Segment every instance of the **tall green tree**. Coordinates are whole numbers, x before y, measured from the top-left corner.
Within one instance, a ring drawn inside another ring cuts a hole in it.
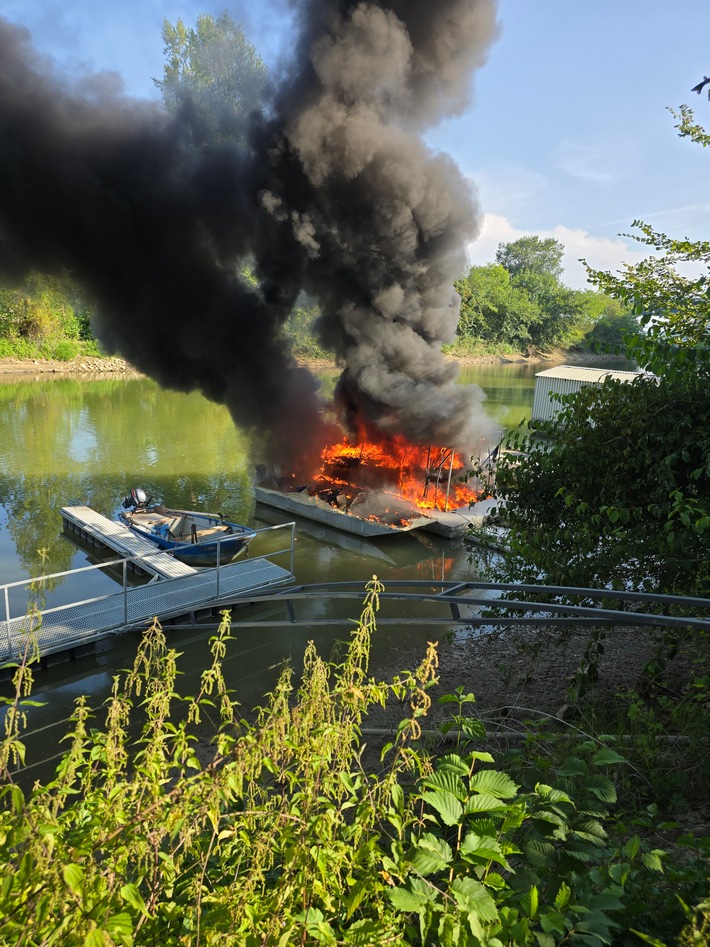
[[[538,317],[529,323],[528,345],[534,348],[545,348],[575,341],[579,334],[576,330],[583,321],[585,311],[580,293],[563,285],[561,281],[564,245],[553,238],[541,238],[536,235],[522,237],[515,241],[499,244],[495,260],[509,273],[512,287],[526,294],[538,311]]]
[[[542,238],[536,235],[528,235],[508,243],[500,243],[496,255],[496,262],[503,266],[514,278],[526,273],[535,274],[548,273],[559,282],[563,272],[562,261],[565,249],[562,243],[553,238]]]
[[[166,109],[173,113],[180,112],[190,125],[194,144],[198,147],[219,143],[246,144],[250,115],[265,108],[269,86],[268,69],[254,47],[247,39],[242,28],[225,11],[216,18],[208,14],[200,14],[194,27],[187,27],[180,18],[173,26],[167,19],[163,22],[162,36],[164,43],[165,62],[162,80],[153,79],[161,92]]]
[[[640,327],[637,319],[631,312],[627,304],[602,292],[587,290],[581,294],[585,312],[585,319],[577,346],[584,350],[600,350],[625,355],[625,338],[639,333]]]
[[[460,319],[457,331],[460,339],[478,339],[488,343],[499,343],[522,349],[526,348],[530,340],[530,327],[539,321],[541,317],[539,308],[528,294],[514,285],[509,272],[500,264],[493,263],[483,266],[473,266],[465,277],[455,282],[454,286],[461,299]]]
[[[599,387],[587,387],[566,399],[562,412],[541,430],[553,438],[545,443],[531,442],[529,456],[516,469],[501,467],[497,485],[511,532],[513,553],[500,570],[505,575],[582,586],[606,585],[680,594],[710,594],[710,566],[707,559],[710,519],[710,245],[705,241],[674,240],[638,221],[639,241],[657,250],[657,254],[616,274],[588,269],[590,280],[632,308],[646,331],[626,337],[627,355],[654,372],[628,384],[610,381]],[[684,276],[677,267],[690,263],[697,276]]]

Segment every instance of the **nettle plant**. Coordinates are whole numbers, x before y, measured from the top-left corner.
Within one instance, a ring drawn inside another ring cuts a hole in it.
[[[607,839],[608,806],[616,799],[611,773],[624,762],[613,749],[588,739],[571,749],[563,768],[549,770],[543,783],[534,767],[521,764],[515,778],[495,767],[493,757],[480,749],[485,729],[471,711],[473,697],[460,689],[443,700],[453,711],[441,734],[450,752],[427,748],[420,724],[429,710],[437,666],[436,647],[431,643],[420,666],[387,682],[375,680],[367,669],[382,585],[375,578],[368,586],[362,613],[341,661],[324,661],[309,643],[299,686],[287,667],[254,722],[243,721],[221,671],[231,632],[228,612],[211,644],[212,659],[194,698],[177,694],[178,657],[157,623],[143,636],[133,669],[116,678],[100,724],[82,697],[77,703],[67,750],[52,781],[24,793],[11,773],[12,757],[22,758],[20,719],[26,687],[7,699],[15,722],[6,734],[0,824],[0,938],[5,945],[247,945],[337,944],[502,945],[608,944],[633,922],[625,914],[625,890],[639,874],[660,870],[660,853],[646,851],[640,841],[619,849]],[[361,725],[368,711],[391,700],[410,709],[378,761],[368,765]],[[207,763],[196,752],[197,730],[205,713],[216,711],[222,721]]]

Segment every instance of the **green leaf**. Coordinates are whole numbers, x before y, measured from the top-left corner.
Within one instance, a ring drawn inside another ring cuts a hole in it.
[[[465,856],[474,856],[476,859],[486,861],[495,861],[507,869],[511,869],[508,864],[502,851],[500,843],[494,838],[485,836],[480,836],[474,832],[469,832],[465,837],[461,845],[461,854]]]
[[[128,912],[119,912],[109,917],[106,922],[106,930],[114,941],[126,947],[130,947],[133,943],[133,920],[131,916]]]
[[[106,940],[102,932],[95,929],[94,928],[86,937],[84,941],[84,947],[106,947]]]
[[[602,801],[606,803],[612,803],[616,802],[617,796],[614,784],[605,776],[601,774],[595,774],[590,776],[586,779],[584,784],[586,789],[590,791]]]
[[[412,861],[412,867],[420,876],[426,876],[450,866],[453,856],[451,848],[445,840],[438,838],[430,833],[425,833],[418,841]]]
[[[517,794],[519,788],[507,774],[493,770],[481,770],[474,776],[470,782],[470,787],[472,791],[488,794],[499,799],[507,799],[514,798]]]
[[[632,836],[626,843],[623,848],[623,851],[627,858],[631,860],[635,859],[640,849],[640,840],[639,836]]]
[[[145,903],[136,885],[132,883],[126,883],[120,890],[120,895],[123,900],[137,911],[141,913],[146,913],[146,908]]]
[[[478,793],[471,796],[467,801],[465,805],[465,812],[468,814],[478,812],[485,812],[499,810],[506,810],[510,807],[500,799],[489,794]]]
[[[619,763],[627,763],[626,759],[611,748],[605,747],[598,751],[592,759],[592,763],[599,766],[606,765],[611,765]]]
[[[645,867],[651,870],[659,872],[663,872],[663,867],[659,853],[653,851],[651,852],[642,853],[641,860]]]
[[[550,934],[539,931],[534,932],[536,938],[538,942],[539,947],[554,947],[555,943],[554,937]]]
[[[66,865],[63,871],[63,877],[65,882],[72,892],[76,893],[80,893],[84,877],[84,870],[77,864],[71,863]]]
[[[415,878],[409,878],[406,887],[400,887],[388,889],[387,894],[391,902],[396,909],[407,913],[417,913],[424,909],[427,903],[435,901],[437,897],[436,889],[422,881]]]
[[[438,770],[433,774],[425,778],[422,783],[426,787],[444,791],[463,801],[467,795],[463,781],[456,773],[449,770],[443,771]]]
[[[666,942],[647,934],[639,931],[632,928],[631,932],[653,947],[667,947]]]
[[[483,885],[475,879],[467,877],[457,877],[451,885],[451,892],[461,909],[486,921],[496,921],[498,917],[498,912],[493,898]]]
[[[463,814],[463,807],[461,802],[453,795],[449,792],[441,790],[435,792],[427,792],[421,793],[421,798],[439,813],[443,822],[447,825],[455,825],[459,823]]]
[[[532,840],[523,846],[527,860],[535,867],[547,867],[555,855],[555,848],[551,843],[534,840]]]
[[[464,762],[461,757],[455,754],[447,754],[437,759],[437,772],[444,772],[448,771],[453,772],[461,776],[468,776],[469,768]]]
[[[572,803],[572,801],[568,794],[559,789],[555,789],[545,784],[537,783],[535,786],[535,792],[547,801],[553,803],[565,802],[566,803]]]
[[[586,775],[588,768],[586,764],[578,758],[574,757],[570,757],[565,762],[556,772],[561,776],[579,776]]]
[[[569,902],[571,894],[571,890],[565,882],[562,882],[555,898],[554,904],[556,909],[561,912],[564,910]]]

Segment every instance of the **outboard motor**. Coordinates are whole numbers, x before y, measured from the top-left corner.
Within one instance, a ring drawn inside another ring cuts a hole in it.
[[[127,509],[144,509],[147,505],[149,501],[148,496],[142,488],[132,488],[130,492],[130,496],[124,498],[122,502],[123,507]]]

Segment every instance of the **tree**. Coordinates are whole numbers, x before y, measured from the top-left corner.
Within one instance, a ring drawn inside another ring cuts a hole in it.
[[[552,439],[528,443],[529,455],[519,466],[499,469],[496,492],[505,505],[505,519],[511,530],[512,556],[504,560],[505,577],[584,587],[608,586],[674,594],[707,594],[710,589],[710,569],[706,554],[710,525],[710,436],[708,392],[710,372],[677,371],[657,378],[643,375],[630,384],[611,380],[598,387],[588,386],[568,397],[565,407],[555,420],[537,428]]]
[[[548,273],[559,282],[563,273],[562,260],[564,253],[564,245],[553,238],[541,238],[536,235],[529,235],[508,243],[500,243],[496,255],[496,262],[502,265],[513,277],[517,277],[524,273]]]
[[[512,555],[501,569],[503,575],[581,586],[606,585],[667,593],[707,595],[710,590],[710,567],[706,555],[710,525],[710,302],[708,298],[710,246],[707,242],[676,241],[637,221],[641,234],[637,239],[660,253],[615,275],[588,269],[591,281],[633,309],[646,331],[625,337],[627,356],[656,373],[627,384],[610,381],[566,397],[561,414],[539,429],[553,439],[544,443],[531,441],[529,455],[516,469],[502,465],[497,485],[511,532]],[[695,277],[682,276],[676,267],[685,263],[706,271]]]
[[[21,285],[0,289],[0,337],[12,340],[24,340],[41,348],[53,345],[62,340],[76,340],[88,338],[89,311],[70,280],[32,272]]]
[[[166,59],[162,80],[153,80],[161,92],[166,109],[172,113],[180,113],[189,124],[194,143],[197,147],[226,142],[242,145],[246,144],[250,115],[264,109],[268,93],[269,77],[267,68],[254,47],[247,39],[242,28],[225,11],[216,18],[201,13],[194,28],[187,28],[180,18],[174,26],[165,19],[162,32]]]
[[[496,256],[497,263],[504,267],[510,275],[511,283],[516,289],[525,293],[538,310],[538,319],[531,321],[528,342],[531,347],[540,348],[560,345],[573,339],[576,328],[583,318],[584,310],[579,292],[562,285],[561,280],[564,245],[553,238],[543,238],[533,235],[524,237],[512,242],[499,244]]]
[[[484,266],[473,266],[465,277],[453,283],[461,299],[461,313],[457,331],[460,338],[474,338],[490,343],[500,343],[524,349],[530,342],[530,327],[541,319],[539,308],[525,292],[515,287],[507,270],[501,264],[489,264]]]

